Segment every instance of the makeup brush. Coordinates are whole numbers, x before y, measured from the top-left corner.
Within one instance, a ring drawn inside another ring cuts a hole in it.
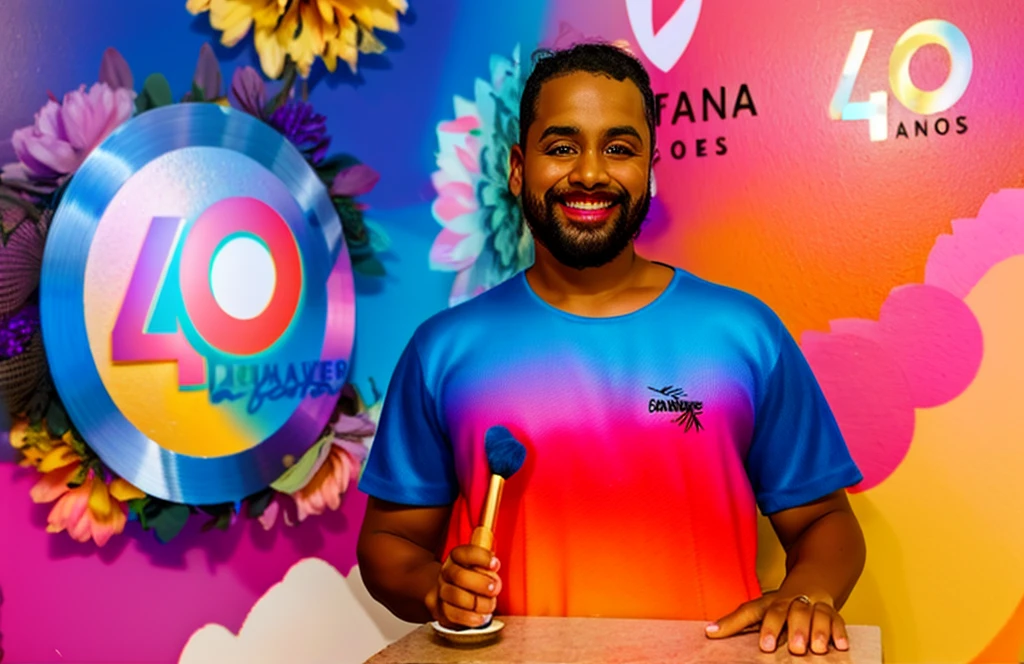
[[[495,523],[501,499],[504,483],[522,467],[526,454],[525,446],[515,438],[509,430],[502,426],[493,426],[485,433],[485,452],[491,475],[490,482],[479,525],[473,531],[470,543],[493,552]]]
[[[479,525],[472,532],[470,543],[494,553],[494,531],[504,483],[522,467],[526,454],[525,446],[517,440],[508,429],[502,426],[493,426],[485,433],[485,453],[491,475],[488,492],[484,504]],[[493,629],[493,619],[486,624],[476,628],[459,627],[454,630],[444,630],[435,624],[435,630],[445,638],[462,642],[466,638],[478,638],[474,636],[464,636],[487,634],[491,637],[504,626],[498,623],[498,630]]]

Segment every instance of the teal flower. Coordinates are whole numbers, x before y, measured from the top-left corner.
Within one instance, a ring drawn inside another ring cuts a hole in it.
[[[510,148],[519,140],[519,103],[525,79],[521,70],[520,51],[517,45],[511,60],[495,55],[490,60],[490,81],[476,80],[474,101],[455,96],[455,119],[438,125],[439,150],[437,160],[438,169],[432,178],[437,195],[431,211],[442,228],[430,251],[430,269],[457,272],[449,302],[453,306],[495,286],[533,263],[533,240],[522,218],[518,200],[508,192],[508,161]]]

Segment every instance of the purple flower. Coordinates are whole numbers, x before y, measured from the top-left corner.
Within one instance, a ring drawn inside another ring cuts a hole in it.
[[[134,90],[133,76],[129,66],[121,54],[114,48],[108,47],[105,51],[102,59],[98,81],[106,84],[113,89]]]
[[[202,90],[205,100],[209,101],[219,98],[221,94],[222,77],[218,61],[212,48],[208,43],[204,43],[201,48],[199,57],[193,79],[195,86]]]
[[[0,327],[0,360],[5,360],[22,354],[28,347],[34,334],[39,330],[39,309],[34,305],[29,305],[5,320]]]
[[[51,98],[36,115],[34,125],[14,130],[11,141],[19,161],[3,168],[3,180],[12,183],[34,183],[45,188],[55,188],[64,177],[75,172],[91,151],[117,127],[132,116],[134,107],[135,92],[123,88],[115,89],[104,83],[96,83],[87,92],[84,85],[66,94],[61,103]]]
[[[305,102],[292,99],[279,107],[268,117],[266,112],[268,91],[265,82],[256,70],[249,66],[236,69],[232,78],[231,89],[234,105],[245,112],[266,121],[294,144],[310,162],[317,164],[325,157],[331,139],[326,134],[326,118],[316,113],[311,105]]]
[[[320,162],[326,154],[331,139],[326,134],[325,117],[316,113],[310,104],[300,101],[289,101],[275,110],[268,120],[269,124],[279,131],[286,137],[311,161],[315,164]]]
[[[266,94],[266,87],[262,78],[256,70],[247,66],[236,70],[233,76],[231,86],[231,92],[239,109],[260,119],[265,119]]]
[[[364,164],[356,164],[340,171],[333,180],[330,191],[333,196],[352,197],[361,196],[372,190],[381,177],[375,170]]]

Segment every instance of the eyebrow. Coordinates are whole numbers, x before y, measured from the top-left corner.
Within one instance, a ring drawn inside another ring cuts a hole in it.
[[[541,134],[540,140],[543,140],[549,136],[571,137],[577,135],[581,132],[579,127],[571,126],[557,126],[548,126]]]
[[[571,137],[581,134],[580,128],[575,126],[557,125],[546,127],[540,137],[541,141],[550,136]],[[633,126],[623,125],[610,128],[605,133],[605,138],[616,138],[624,136],[630,136],[643,143],[641,135]]]
[[[641,135],[634,127],[626,125],[627,126],[619,126],[610,128],[605,134],[606,138],[615,138],[625,136],[629,136],[634,138],[642,143],[643,141]]]

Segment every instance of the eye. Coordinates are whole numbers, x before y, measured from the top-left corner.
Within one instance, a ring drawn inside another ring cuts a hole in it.
[[[623,156],[632,156],[636,154],[636,151],[631,148],[630,146],[622,144],[616,144],[608,147],[607,151],[612,154]]]
[[[573,153],[573,147],[567,144],[558,144],[553,146],[547,150],[546,154],[550,155],[561,156],[569,155]]]

